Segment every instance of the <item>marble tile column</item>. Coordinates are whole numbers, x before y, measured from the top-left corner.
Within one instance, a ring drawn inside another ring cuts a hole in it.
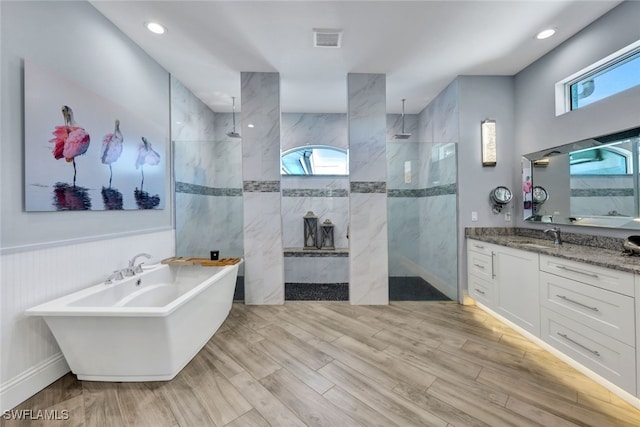
[[[373,305],[388,304],[388,254],[386,181],[387,177],[386,144],[386,74],[348,74],[348,113],[350,194],[349,229],[350,270],[349,277],[349,297],[351,304]]]
[[[241,95],[242,125],[239,131],[242,137],[242,156],[245,278],[245,304],[284,304],[284,262],[282,232],[280,187],[280,79],[277,73],[241,72]]]

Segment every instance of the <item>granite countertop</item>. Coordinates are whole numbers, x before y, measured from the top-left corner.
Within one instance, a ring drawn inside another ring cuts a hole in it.
[[[615,242],[606,242],[605,247],[592,246],[564,241],[562,245],[554,245],[552,238],[542,238],[534,233],[518,233],[519,229],[503,229],[497,228],[493,230],[489,228],[479,229],[468,228],[465,233],[468,238],[521,250],[543,254],[574,261],[581,262],[593,265],[627,272],[640,274],[640,256],[631,256],[623,253],[621,240],[617,250],[610,247],[615,246]]]

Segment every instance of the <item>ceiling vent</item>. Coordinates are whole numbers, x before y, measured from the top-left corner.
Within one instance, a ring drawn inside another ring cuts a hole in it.
[[[313,28],[314,38],[314,47],[333,48],[341,48],[342,30],[336,29],[325,29]]]

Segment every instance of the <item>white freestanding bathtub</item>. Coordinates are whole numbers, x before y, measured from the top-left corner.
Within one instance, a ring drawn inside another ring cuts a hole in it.
[[[43,317],[56,339],[72,371],[80,380],[101,381],[160,381],[172,379],[200,350],[223,323],[231,309],[239,264],[221,267],[182,266],[159,265],[140,274],[109,284],[102,283],[27,310],[26,315]]]

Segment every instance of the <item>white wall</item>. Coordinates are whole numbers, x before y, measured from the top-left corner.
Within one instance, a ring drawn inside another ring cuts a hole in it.
[[[640,38],[638,27],[640,20],[640,2],[628,1],[621,4],[552,51],[516,75],[515,80],[516,136],[513,163],[519,163],[521,155],[595,136],[601,135],[638,126],[640,122],[640,85],[634,88],[560,116],[555,116],[554,84],[559,81],[626,46],[634,42]],[[567,225],[566,229],[571,232],[625,237],[630,233],[626,230],[587,228]],[[516,211],[516,225],[525,225],[522,219],[522,210]],[[514,185],[518,184],[520,177],[514,174]],[[526,222],[527,227],[535,226]]]
[[[68,371],[67,367],[51,334],[42,320],[23,317],[24,309],[101,281],[114,269],[125,267],[128,259],[139,252],[149,252],[158,260],[174,254],[174,232],[172,226],[171,176],[166,177],[165,209],[155,211],[23,212],[24,77],[24,60],[30,60],[39,64],[152,121],[167,135],[165,157],[170,166],[169,121],[169,74],[156,63],[86,2],[4,2],[0,4],[1,24],[1,168],[1,266],[0,411],[13,407]]]

